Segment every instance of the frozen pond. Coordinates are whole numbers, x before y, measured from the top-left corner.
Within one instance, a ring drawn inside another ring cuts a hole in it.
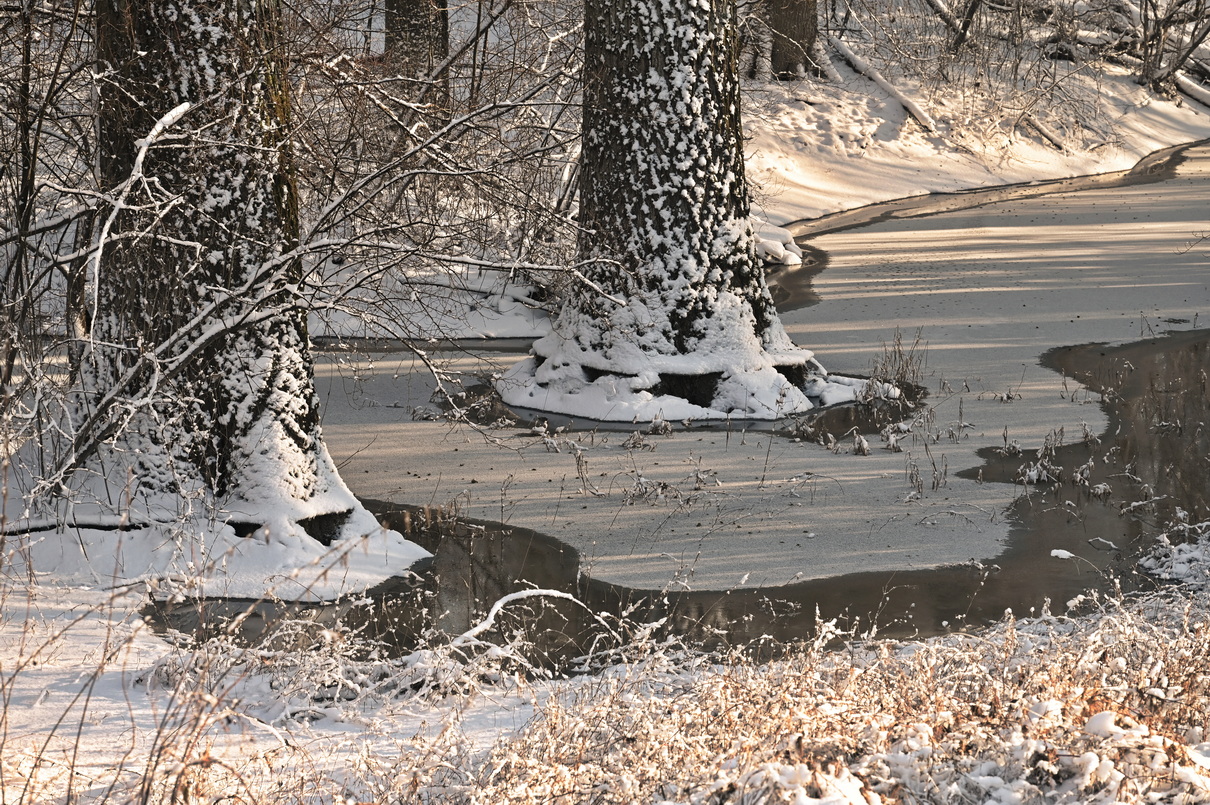
[[[1204,147],[1154,173],[1161,181],[1079,190],[1024,188],[1024,195],[931,216],[894,218],[809,239],[829,260],[808,289],[819,301],[784,314],[788,331],[833,370],[863,372],[899,331],[910,342],[917,332],[927,350],[924,374],[933,421],[904,443],[904,454],[876,448],[868,457],[757,433],[677,431],[624,446],[626,434],[584,431],[558,435],[553,446],[521,427],[479,434],[412,420],[410,407],[427,404],[430,387],[421,369],[398,355],[382,355],[373,365],[328,355],[319,375],[329,390],[324,433],[352,489],[366,499],[452,508],[464,515],[550,534],[577,551],[584,572],[596,580],[636,590],[747,591],[846,576],[850,599],[866,574],[913,574],[948,565],[969,575],[1017,556],[1030,567],[1029,583],[1048,584],[1054,599],[1086,584],[1117,553],[1089,543],[1140,490],[1117,482],[1100,520],[1079,514],[1070,535],[1052,529],[1031,544],[1020,539],[1022,486],[995,482],[1010,471],[984,464],[1008,440],[1030,456],[1060,432],[1070,447],[1088,433],[1103,440],[1111,424],[1098,392],[1078,380],[1079,365],[1062,372],[1040,365],[1041,355],[1063,344],[1126,343],[1171,329],[1194,329],[1210,301],[1206,248],[1189,245],[1205,229],[1204,200],[1210,197]],[[1056,538],[1080,561],[1053,559]],[[465,356],[454,368],[481,370],[480,360]],[[1069,485],[1058,507],[1079,491]],[[954,206],[951,199],[929,198],[928,203]],[[578,467],[572,442],[587,463]]]
[[[573,592],[596,609],[616,610],[639,602],[639,613],[666,616],[677,632],[743,642],[764,634],[783,641],[810,634],[818,612],[859,626],[877,622],[881,634],[931,633],[1036,610],[1048,600],[1059,612],[1086,588],[1149,583],[1133,574],[1133,562],[1155,531],[1181,508],[1206,520],[1208,335],[1197,328],[1210,300],[1206,247],[1192,243],[1208,227],[1201,216],[1210,188],[1203,149],[1153,172],[1149,181],[1066,192],[1025,188],[1000,193],[1026,195],[918,218],[921,202],[889,219],[812,238],[808,244],[826,253],[827,268],[784,278],[787,329],[835,370],[861,372],[899,332],[922,339],[927,416],[905,411],[916,422],[900,453],[876,448],[870,457],[766,432],[676,430],[669,435],[580,430],[540,437],[522,426],[477,433],[410,419],[410,407],[428,402],[427,378],[393,354],[371,363],[328,354],[319,376],[329,382],[325,432],[347,480],[394,527],[419,533],[397,506],[407,503],[483,520],[479,525],[423,533],[438,558],[415,586],[382,594],[405,602],[403,610],[386,608],[382,630],[406,643],[417,630],[434,627],[457,633],[499,596],[535,585]],[[583,613],[561,605],[525,622],[552,637],[553,653],[582,646]],[[464,357],[455,367],[481,371],[479,358]],[[416,618],[418,595],[432,616]],[[838,437],[849,423],[827,425]],[[1031,470],[1040,483],[1020,483]]]
[[[277,619],[295,619],[287,639],[310,641],[323,629],[342,619],[404,653],[429,629],[458,635],[476,624],[491,603],[509,594],[536,587],[574,594],[587,608],[561,601],[528,601],[511,609],[492,639],[522,635],[537,646],[537,661],[557,664],[584,653],[604,636],[589,611],[614,615],[627,611],[639,621],[667,618],[666,630],[707,645],[770,640],[770,647],[811,636],[818,616],[862,633],[874,626],[878,635],[910,636],[978,626],[997,619],[1008,609],[1025,615],[1047,605],[1060,612],[1087,589],[1132,589],[1153,584],[1133,571],[1134,560],[1154,535],[1157,523],[1171,522],[1179,507],[1204,519],[1210,507],[1204,469],[1210,450],[1210,400],[1201,388],[1210,369],[1210,330],[1195,330],[1123,345],[1061,348],[1045,355],[1045,364],[1104,392],[1111,434],[1065,436],[1046,457],[1050,482],[1017,485],[1007,549],[993,562],[966,561],[931,570],[874,570],[768,588],[743,587],[717,592],[682,589],[643,590],[602,582],[582,573],[582,555],[565,544],[532,530],[486,523],[439,523],[433,510],[407,509],[382,501],[367,502],[384,521],[435,552],[434,562],[409,583],[386,585],[352,603],[282,607],[264,602],[218,601],[159,606],[155,621],[180,631],[203,634],[249,608],[241,631],[250,642]],[[984,451],[985,462],[973,472],[989,483],[1014,484],[1038,457],[1002,448]],[[1074,558],[1060,561],[1049,554],[1059,549]]]

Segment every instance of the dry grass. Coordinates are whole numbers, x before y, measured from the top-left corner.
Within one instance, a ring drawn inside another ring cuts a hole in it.
[[[1102,601],[1100,610],[1083,618],[1045,617],[1024,624],[1010,619],[982,635],[957,635],[923,642],[854,644],[842,651],[828,651],[818,642],[787,660],[761,665],[736,660],[718,665],[649,660],[577,686],[547,705],[527,730],[497,747],[478,774],[476,792],[467,802],[784,802],[836,797],[839,801],[938,802],[992,801],[1010,791],[1017,801],[1210,801],[1210,781],[1188,750],[1210,729],[1210,680],[1204,660],[1210,653],[1206,603],[1171,593],[1129,605]],[[1105,710],[1118,714],[1103,736],[1084,731],[1090,717]]]
[[[1210,611],[1204,596],[1175,589],[1130,602],[1089,598],[1072,602],[1084,614],[1005,621],[986,632],[907,642],[853,640],[824,624],[817,640],[774,662],[702,654],[642,632],[607,655],[612,664],[592,674],[554,681],[537,680],[513,651],[466,643],[433,647],[400,660],[371,656],[352,639],[285,652],[240,649],[223,640],[168,651],[129,677],[129,698],[155,697],[160,717],[121,765],[100,773],[81,756],[77,774],[54,758],[55,742],[47,738],[43,754],[3,752],[5,804],[58,801],[279,803],[286,802],[596,803],[963,802],[1210,801],[1206,736],[1210,729]],[[487,734],[472,721],[496,702],[517,724]],[[58,733],[69,738],[91,717],[86,707],[68,708]],[[395,721],[403,713],[428,713],[429,725],[400,729]],[[21,669],[5,664],[4,693],[8,696]]]
[[[1084,615],[1006,621],[986,632],[907,642],[848,642],[826,626],[817,641],[776,662],[757,663],[740,656],[712,657],[668,643],[641,641],[629,647],[623,662],[595,675],[534,686],[515,677],[512,684],[540,703],[527,727],[502,734],[489,751],[479,751],[461,725],[462,714],[503,689],[484,683],[483,667],[456,693],[433,693],[449,716],[442,728],[395,741],[391,753],[362,752],[353,757],[339,788],[365,802],[570,803],[692,802],[696,803],[1045,801],[1210,802],[1203,736],[1210,730],[1209,613],[1205,600],[1173,590],[1132,602],[1090,599],[1075,602]],[[319,746],[278,768],[309,788],[333,790],[332,756],[319,763]]]
[[[871,378],[901,388],[920,385],[923,380],[924,367],[927,359],[927,343],[923,342],[923,334],[921,329],[917,329],[910,344],[905,344],[902,332],[896,327],[892,341],[883,343],[882,354],[871,361],[870,374]]]

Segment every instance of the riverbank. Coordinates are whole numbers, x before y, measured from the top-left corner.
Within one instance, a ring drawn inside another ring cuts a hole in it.
[[[892,200],[1129,171],[1159,150],[1210,137],[1210,119],[1204,106],[1181,96],[1160,98],[1141,87],[1127,70],[1107,64],[1094,71],[1074,70],[1066,86],[1074,100],[1069,106],[1048,97],[1039,99],[1034,115],[1059,119],[1082,107],[1082,119],[1070,142],[1057,146],[1030,127],[1012,129],[1001,108],[990,109],[987,120],[972,119],[952,97],[933,108],[939,131],[927,132],[905,116],[894,100],[866,79],[840,67],[840,81],[806,81],[800,84],[750,85],[746,101],[747,167],[760,207],[771,224],[782,226]]]

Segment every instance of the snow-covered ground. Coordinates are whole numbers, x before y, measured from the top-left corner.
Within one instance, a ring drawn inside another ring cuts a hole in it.
[[[1050,801],[1132,800],[1210,800],[1205,610],[1196,600],[1122,607],[1098,601],[1074,602],[1091,614],[1009,623],[983,635],[861,647],[837,656],[818,650],[793,660],[765,665],[722,663],[638,640],[613,670],[567,682],[525,680],[494,651],[466,649],[480,658],[468,672],[439,651],[394,664],[372,655],[353,661],[339,647],[356,636],[343,629],[322,633],[323,644],[298,653],[242,652],[220,643],[182,651],[151,635],[137,612],[146,587],[17,577],[6,560],[0,602],[0,770],[5,802],[76,801],[516,801],[707,801],[724,794],[754,802],[1027,801],[1045,790]],[[645,437],[656,449],[617,447],[629,434],[497,436],[503,444],[487,445],[479,434],[411,421],[411,406],[427,403],[428,382],[393,358],[369,365],[337,356],[331,362],[326,433],[348,485],[360,495],[425,503],[459,500],[469,514],[527,523],[580,544],[598,574],[654,586],[689,568],[695,584],[778,583],[828,564],[928,564],[959,540],[977,556],[993,556],[1005,532],[996,516],[1012,492],[958,480],[916,499],[905,481],[905,455],[876,449],[871,457],[732,431]],[[814,283],[824,302],[786,316],[787,329],[832,369],[862,371],[899,329],[927,341],[926,383],[945,396],[938,420],[971,437],[946,449],[951,473],[980,445],[998,442],[1003,425],[1024,445],[1037,444],[1050,427],[1104,427],[1096,405],[1081,405],[1033,360],[1048,345],[1137,336],[1146,318],[1192,318],[1210,302],[1202,254],[1171,250],[1204,230],[1205,174],[1181,184],[1133,187],[1126,218],[1097,219],[1103,200],[1094,195],[1047,197],[1031,220],[1012,220],[1017,201],[941,219],[896,221],[819,239],[831,262]],[[1103,146],[1062,154],[1025,135],[982,152],[919,132],[872,84],[849,74],[844,89],[817,82],[754,91],[751,164],[766,214],[775,224],[908,194],[1128,168],[1153,148],[1210,137],[1210,115],[1195,105],[1143,98],[1126,77],[1103,78],[1096,97],[1106,105]],[[963,265],[946,257],[960,230],[983,251]],[[1181,548],[1165,568],[1197,570],[1204,558]],[[724,539],[707,555],[702,529]],[[794,531],[796,554],[776,529]],[[608,551],[602,535],[622,522]],[[393,696],[416,687],[428,696]],[[576,447],[588,465],[580,477]]]
[[[1084,148],[1059,151],[1037,136],[1021,132],[979,135],[976,122],[963,118],[959,101],[952,104],[953,118],[939,117],[947,136],[932,135],[905,118],[906,114],[874,86],[860,92],[861,78],[848,73],[845,85],[809,82],[796,87],[768,86],[752,91],[753,111],[747,118],[749,176],[757,188],[757,197],[770,223],[781,225],[897,198],[1126,170],[1151,153],[1171,145],[1210,137],[1206,108],[1184,99],[1163,100],[1148,93],[1123,71],[1109,66],[1105,74],[1073,76],[1072,81],[1084,83],[1082,94],[1095,108],[1086,111],[1084,120],[1093,140]]]

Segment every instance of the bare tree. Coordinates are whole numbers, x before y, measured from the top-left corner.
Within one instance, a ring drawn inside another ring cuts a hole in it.
[[[0,414],[8,410],[23,388],[30,387],[30,368],[45,365],[53,349],[46,343],[45,312],[60,311],[76,335],[82,333],[83,256],[89,237],[89,205],[84,198],[95,189],[92,180],[93,142],[89,104],[90,17],[82,3],[23,3],[15,4],[0,14],[0,96],[11,102],[0,103]]]
[[[314,299],[318,315],[365,323],[361,332],[422,339],[441,334],[440,320],[457,314],[443,308],[451,291],[466,281],[513,286],[528,299],[543,286],[555,286],[574,253],[575,228],[571,219],[579,127],[579,20],[568,15],[561,4],[538,0],[501,0],[458,8],[442,73],[448,77],[449,105],[443,109],[430,104],[414,78],[360,62],[337,50],[308,55],[298,67],[309,92],[296,98],[304,247],[310,250],[308,284],[325,290]]]
[[[445,0],[385,0],[385,52],[387,56],[410,68],[415,74],[429,74],[449,56],[448,13]]]
[[[1210,7],[1205,0],[1140,0],[1138,7],[1133,9],[1133,3],[1127,3],[1138,20],[1139,32],[1137,43],[1137,55],[1141,63],[1139,67],[1139,81],[1150,86],[1161,86],[1169,82],[1185,67],[1196,60],[1194,56],[1210,36]]]

